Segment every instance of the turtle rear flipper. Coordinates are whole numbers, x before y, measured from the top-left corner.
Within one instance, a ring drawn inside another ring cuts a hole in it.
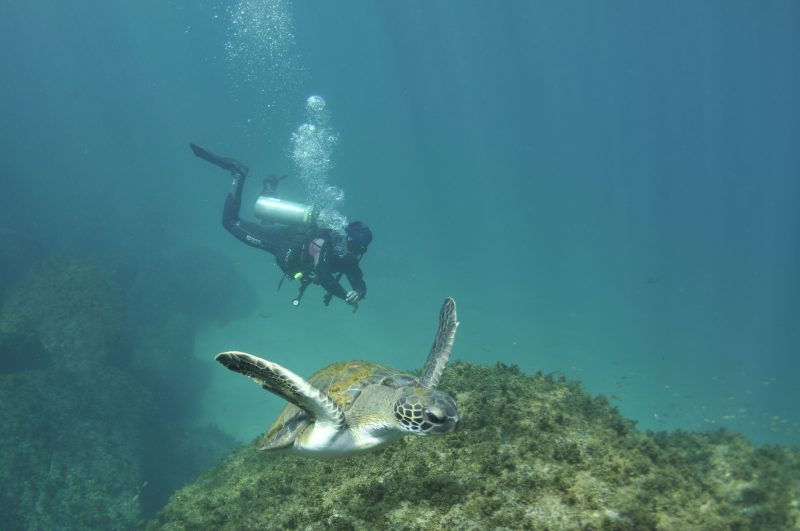
[[[430,388],[435,388],[438,384],[444,371],[452,350],[458,325],[455,300],[451,298],[446,298],[441,308],[439,318],[439,325],[436,337],[422,372],[419,380],[421,385]]]
[[[279,365],[274,363],[243,352],[230,351],[218,354],[215,359],[231,370],[243,374],[259,384],[262,388],[283,398],[306,412],[317,426],[339,431],[345,424],[344,413],[328,394],[320,390],[298,375]]]
[[[262,438],[258,450],[269,452],[288,449],[293,446],[295,442],[303,431],[311,425],[311,418],[304,412],[299,412],[297,415],[287,420],[287,422],[268,431]]]

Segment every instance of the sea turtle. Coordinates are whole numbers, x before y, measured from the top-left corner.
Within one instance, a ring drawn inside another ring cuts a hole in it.
[[[406,434],[422,435],[446,433],[458,426],[459,417],[454,398],[435,389],[441,378],[453,346],[457,325],[455,301],[449,298],[444,301],[440,312],[438,332],[426,363],[419,377],[375,363],[363,361],[349,361],[336,363],[319,371],[307,381],[280,365],[243,352],[222,352],[215,359],[229,369],[247,376],[269,391],[289,401],[261,440],[260,451],[288,450],[316,456],[339,456],[376,448],[391,442]]]

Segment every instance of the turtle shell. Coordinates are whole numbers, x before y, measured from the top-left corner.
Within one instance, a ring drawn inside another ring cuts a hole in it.
[[[418,384],[418,379],[410,374],[372,362],[362,361],[343,361],[324,367],[307,380],[318,389],[328,394],[342,410],[346,412],[361,393],[364,388],[370,385],[384,385],[395,388]],[[287,403],[277,418],[262,439],[263,443],[269,443],[288,424],[295,426],[299,424],[309,425],[311,420],[307,413],[291,403]],[[293,430],[294,433],[299,433],[301,429]]]

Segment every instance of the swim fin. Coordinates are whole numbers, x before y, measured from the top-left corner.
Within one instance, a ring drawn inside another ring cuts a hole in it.
[[[196,156],[229,171],[234,174],[238,174],[242,177],[246,177],[250,169],[244,164],[232,158],[224,157],[214,154],[207,150],[193,143],[189,143],[191,149]]]

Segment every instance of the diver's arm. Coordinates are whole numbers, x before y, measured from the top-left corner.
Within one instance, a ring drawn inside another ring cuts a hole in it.
[[[360,268],[358,261],[354,260],[352,262],[348,262],[347,267],[344,272],[353,290],[357,292],[359,296],[359,299],[364,299],[367,292],[367,288],[363,278],[363,274]]]
[[[319,260],[315,269],[316,275],[316,281],[330,294],[343,300],[346,299],[347,293],[341,285],[336,279],[330,267],[329,259],[332,252],[330,242],[326,241],[321,250]]]

